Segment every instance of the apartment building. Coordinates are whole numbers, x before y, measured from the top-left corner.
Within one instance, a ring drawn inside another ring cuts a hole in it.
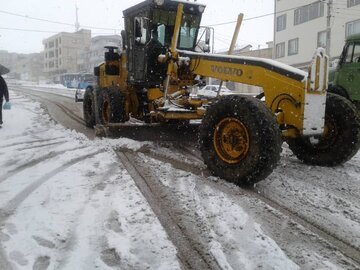
[[[43,40],[44,50],[44,71],[50,79],[51,78],[63,73],[70,73],[79,72],[78,67],[78,63],[82,61],[79,57],[83,51],[89,50],[91,41],[91,30],[82,29],[74,33],[62,32]]]
[[[43,76],[43,54],[41,53],[24,54],[12,53],[4,50],[0,50],[0,63],[4,66],[10,69],[10,73],[6,75],[9,78],[22,80],[39,81]]]
[[[113,46],[118,47],[121,51],[122,47],[121,35],[102,35],[100,36],[96,36],[91,38],[91,42],[89,50],[83,51],[80,56],[81,61],[78,64],[78,68],[80,72],[92,73],[95,67],[104,61],[104,55],[106,50],[104,46]]]
[[[273,55],[276,60],[304,69],[308,66],[317,47],[325,47],[332,60],[340,57],[345,38],[350,35],[360,33],[360,0],[322,0],[318,1],[312,0],[275,0],[274,37],[274,50]]]

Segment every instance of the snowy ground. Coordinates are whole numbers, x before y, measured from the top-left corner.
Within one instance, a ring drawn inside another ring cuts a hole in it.
[[[4,111],[4,124],[0,132],[0,269],[181,269],[176,249],[133,180],[112,150],[115,147],[135,150],[143,146],[152,147],[152,142],[138,142],[127,139],[101,139],[89,140],[83,135],[55,124],[38,104],[12,92],[12,111]],[[252,199],[233,197],[209,185],[203,185],[201,179],[191,173],[175,169],[169,163],[163,163],[141,154],[138,161],[148,165],[150,172],[164,188],[169,190],[178,200],[174,210],[183,212],[184,220],[193,225],[196,236],[206,243],[209,251],[222,269],[301,269],[263,229],[267,225],[258,223],[245,203],[256,206]],[[309,171],[299,171],[303,168],[286,149],[281,164],[270,177],[258,186],[262,193],[271,192],[278,201],[284,201],[291,208],[302,207],[309,214],[314,209],[322,207],[329,209],[317,217],[328,227],[338,225],[340,237],[349,238],[358,248],[360,236],[358,195],[360,174],[359,167],[360,155],[340,170],[329,169],[331,177],[342,177],[344,190],[329,186],[327,195],[313,189],[314,194],[303,194],[302,190],[306,185],[312,186],[311,179],[316,179],[325,186],[324,170],[315,167]],[[308,269],[342,269],[330,262],[332,258],[316,254],[308,254],[301,268]],[[302,178],[309,179],[306,183],[293,184],[299,179],[296,173],[300,173]],[[338,208],[342,205],[347,206],[345,214]],[[308,205],[307,200],[311,201],[310,206],[304,208],[301,204]],[[261,207],[273,211],[271,207]]]
[[[50,269],[110,269],[115,266],[125,269],[178,269],[179,265],[176,258],[176,251],[144,199],[133,183],[130,177],[118,162],[107,141],[90,141],[80,134],[67,130],[51,122],[39,105],[11,93],[13,107],[11,111],[4,111],[4,125],[0,132],[0,239],[2,247],[0,253],[11,265],[6,265],[4,260],[0,260],[0,269],[12,268],[19,269]]]

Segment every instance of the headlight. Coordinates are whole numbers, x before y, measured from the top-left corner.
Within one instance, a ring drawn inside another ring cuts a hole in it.
[[[154,0],[154,3],[159,6],[163,5],[164,4],[164,0]]]
[[[198,6],[198,9],[200,13],[203,13],[205,9],[205,6],[200,6],[202,5]]]

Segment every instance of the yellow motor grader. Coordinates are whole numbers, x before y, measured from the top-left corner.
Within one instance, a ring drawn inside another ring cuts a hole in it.
[[[104,128],[120,126],[131,118],[139,119],[147,123],[169,123],[179,121],[201,120],[199,135],[200,148],[205,164],[213,174],[240,185],[255,183],[267,177],[273,170],[279,161],[283,139],[287,142],[290,148],[299,159],[309,164],[324,166],[333,166],[341,164],[352,158],[360,148],[360,119],[353,105],[344,98],[327,92],[328,68],[328,58],[322,49],[317,50],[308,73],[269,59],[214,54],[210,54],[208,28],[203,46],[199,46],[200,21],[206,6],[195,2],[172,0],[146,0],[124,11],[125,29],[122,33],[123,45],[121,52],[115,47],[107,47],[104,63],[95,68],[94,72],[98,79],[98,85],[86,89],[83,106],[85,123],[89,127]],[[212,99],[203,98],[197,95],[197,90],[204,77],[210,77],[225,81],[237,82],[261,87],[263,90],[262,99],[238,94],[222,96]]]

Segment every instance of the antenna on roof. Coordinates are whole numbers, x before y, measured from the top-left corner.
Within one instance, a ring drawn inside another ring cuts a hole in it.
[[[76,10],[76,14],[75,29],[77,31],[79,31],[80,27],[80,24],[78,18],[78,8],[76,4],[75,6]]]

